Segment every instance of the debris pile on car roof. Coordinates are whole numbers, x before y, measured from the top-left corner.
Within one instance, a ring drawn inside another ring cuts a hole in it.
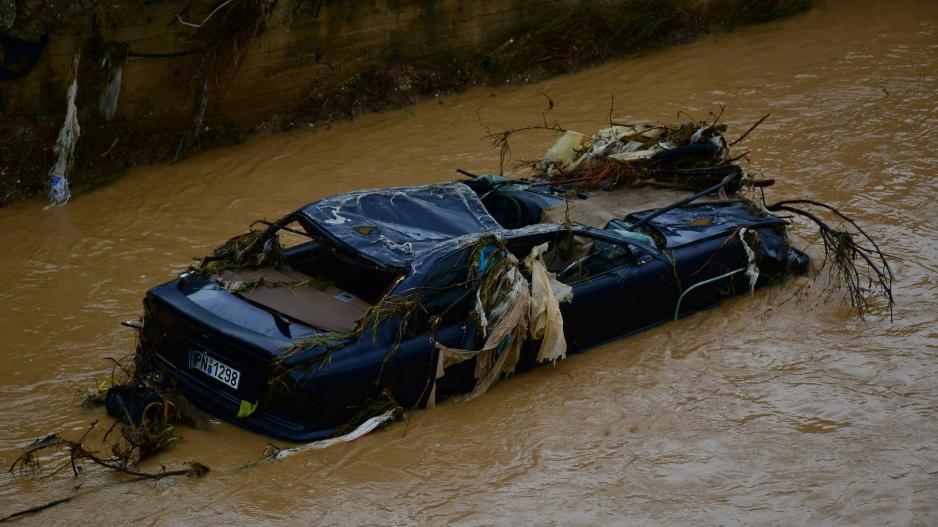
[[[599,130],[591,136],[568,130],[558,139],[542,160],[529,164],[534,177],[543,179],[545,183],[570,188],[611,190],[625,186],[649,186],[690,191],[702,190],[741,170],[735,162],[747,155],[730,156],[730,147],[741,139],[729,144],[724,135],[728,126],[720,121],[720,115],[715,115],[712,121],[688,122],[677,125],[654,124],[613,121],[611,126]],[[725,193],[733,193],[746,181],[749,185],[768,186],[774,182],[742,179],[724,188]]]
[[[679,174],[692,183],[696,177],[703,179],[728,161],[729,150],[722,133],[726,125],[699,125],[692,123],[673,128],[643,124],[629,124],[615,125],[599,130],[592,137],[568,130],[547,153],[542,163],[543,175],[554,183],[584,187],[610,189],[644,180],[676,179]]]

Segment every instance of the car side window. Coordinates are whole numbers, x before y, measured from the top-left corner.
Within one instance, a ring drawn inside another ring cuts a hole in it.
[[[593,236],[586,232],[571,234],[563,233],[553,241],[543,257],[548,270],[556,274],[560,281],[570,284],[586,280],[612,270],[635,264],[634,248],[630,247],[628,243],[605,237]]]

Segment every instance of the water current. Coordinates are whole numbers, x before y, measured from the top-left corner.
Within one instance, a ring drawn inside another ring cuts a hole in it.
[[[610,113],[636,120],[674,122],[688,114],[700,120],[723,104],[732,139],[767,112],[772,116],[742,144],[751,154],[750,170],[778,180],[772,197],[812,197],[838,206],[861,222],[894,256],[897,305],[893,322],[879,309],[862,321],[834,294],[797,280],[728,301],[719,307],[504,381],[475,402],[448,402],[355,442],[241,469],[264,452],[267,439],[222,422],[200,431],[182,428],[183,439],[159,459],[170,467],[194,458],[214,469],[205,478],[110,486],[26,519],[23,523],[270,524],[412,524],[677,525],[938,524],[938,263],[938,204],[938,2],[924,1],[830,2],[787,21],[753,27],[523,87],[482,88],[339,124],[262,137],[169,165],[147,166],[64,207],[47,209],[37,199],[0,210],[0,466],[9,466],[22,446],[55,430],[75,438],[103,411],[78,408],[78,394],[111,371],[106,359],[131,353],[135,338],[119,321],[137,317],[145,290],[172,278],[191,261],[261,217],[272,218],[320,197],[352,189],[452,180],[455,168],[486,172],[497,168],[498,156],[483,134],[539,122],[551,97],[555,105],[546,118],[587,133],[607,122]],[[90,466],[75,480],[68,471],[46,480],[0,475],[0,515],[120,479]],[[540,157],[553,139],[547,133],[532,133],[513,140],[513,160]],[[793,228],[805,244],[814,241],[809,228]]]

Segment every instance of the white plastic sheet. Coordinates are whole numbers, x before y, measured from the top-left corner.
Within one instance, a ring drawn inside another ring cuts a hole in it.
[[[361,424],[354,430],[347,434],[340,436],[319,441],[312,442],[295,448],[282,449],[276,450],[264,459],[281,459],[300,452],[327,448],[340,443],[353,441],[371,432],[383,424],[393,419],[394,415],[394,410],[388,410],[382,414],[372,417]]]
[[[99,100],[99,110],[105,117],[108,121],[112,120],[116,112],[118,104],[118,100],[121,88],[122,80],[122,66],[118,66],[112,73],[111,77],[106,87]]]
[[[739,238],[747,256],[747,264],[745,273],[749,280],[750,294],[753,293],[760,272],[757,266],[755,254],[746,241],[745,235],[748,231],[748,229],[744,227],[739,230]]]

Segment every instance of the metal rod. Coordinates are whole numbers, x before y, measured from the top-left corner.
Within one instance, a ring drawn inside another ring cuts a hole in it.
[[[693,290],[699,287],[737,274],[746,270],[747,268],[743,267],[715,277],[696,283],[681,293],[677,302],[675,310],[674,320],[678,320],[680,307],[683,300],[684,296]]]
[[[640,220],[636,223],[626,229],[632,231],[641,226],[647,223],[651,220],[665,213],[694,201],[717,190],[731,182],[742,175],[742,170],[738,170],[723,179],[720,183],[714,185],[706,189],[681,200],[665,207],[658,209],[649,215]]]

